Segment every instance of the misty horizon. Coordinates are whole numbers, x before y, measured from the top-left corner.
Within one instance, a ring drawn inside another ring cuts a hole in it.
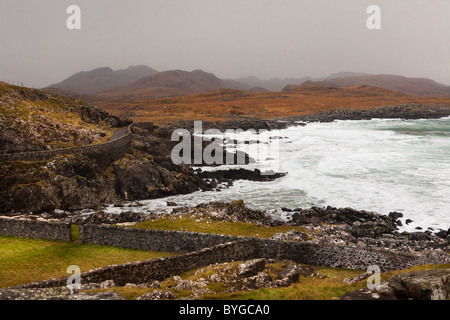
[[[42,0],[32,2],[21,0],[3,0],[0,4],[0,29],[8,31],[0,33],[0,80],[42,88],[61,81],[76,73],[106,67],[117,70],[137,65],[146,65],[158,71],[179,70],[190,71],[199,69],[223,79],[235,79],[254,76],[262,80],[310,77],[323,78],[335,73],[344,72],[397,75],[414,78],[427,78],[450,86],[450,36],[449,1],[401,0],[394,2],[385,0],[369,1],[342,1],[280,0],[215,1],[197,0],[182,1],[178,0],[154,1],[135,0],[128,2],[99,0],[59,1]],[[381,30],[369,30],[366,26],[367,6],[375,4],[381,7]],[[68,30],[66,9],[71,3],[81,7],[81,30]]]
[[[61,81],[67,80],[76,75],[83,73],[88,73],[96,70],[105,69],[110,69],[114,72],[124,70],[135,67],[146,67],[150,68],[154,70],[158,73],[163,72],[181,71],[188,72],[193,72],[198,70],[202,71],[206,73],[210,73],[219,78],[225,80],[229,80],[240,81],[247,78],[255,78],[255,80],[266,81],[271,81],[278,80],[283,81],[293,79],[291,80],[319,81],[334,78],[340,77],[341,74],[351,74],[349,75],[343,75],[343,77],[351,76],[352,77],[356,77],[366,75],[385,75],[402,76],[404,75],[384,74],[380,74],[361,72],[356,72],[352,71],[344,70],[337,72],[328,74],[318,77],[312,77],[307,75],[295,77],[284,77],[260,78],[253,75],[249,75],[244,77],[234,78],[223,78],[207,70],[200,69],[188,70],[175,69],[161,70],[156,70],[147,65],[140,64],[117,69],[112,68],[108,66],[103,66],[89,70],[82,70],[67,77],[68,78],[61,79]],[[46,88],[59,83],[52,83],[47,85],[41,88]],[[428,79],[423,77],[406,77],[409,78],[414,78],[421,79],[419,78]],[[151,76],[144,76],[143,78]]]
[[[192,72],[198,70],[200,70],[206,73],[210,73],[217,77],[221,79],[228,80],[234,80],[238,81],[242,79],[255,77],[258,80],[264,81],[281,80],[290,80],[288,79],[298,80],[304,78],[309,78],[313,81],[317,81],[324,80],[332,76],[343,73],[354,73],[356,78],[359,74],[372,75],[387,75],[400,76],[408,78],[427,79],[432,80],[444,85],[450,85],[450,83],[443,83],[431,78],[423,77],[408,77],[401,74],[378,73],[358,72],[346,70],[335,72],[321,76],[314,77],[307,75],[285,77],[281,77],[261,78],[254,75],[250,75],[232,78],[225,78],[218,75],[207,70],[199,69],[186,70],[178,69],[170,69],[166,70],[155,70],[159,73],[160,72],[181,71]],[[138,64],[115,69],[108,66],[103,66],[99,67],[89,70],[81,70],[68,76],[53,83],[48,83],[42,86],[37,86],[33,84],[27,86],[23,81],[17,80],[0,79],[0,80],[9,84],[17,85],[21,85],[38,89],[43,89],[51,86],[60,82],[68,79],[75,75],[85,72],[87,73],[99,69],[108,68],[114,71],[126,70],[131,67],[143,66],[152,68],[150,66],[142,64]]]

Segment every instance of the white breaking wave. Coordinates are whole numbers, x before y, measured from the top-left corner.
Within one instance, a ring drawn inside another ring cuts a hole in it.
[[[270,135],[284,138],[279,140],[279,164],[280,172],[288,172],[286,176],[271,182],[236,181],[232,187],[223,189],[219,192],[199,192],[160,199],[140,201],[141,207],[119,208],[109,207],[106,211],[115,212],[123,210],[150,211],[170,210],[165,201],[173,201],[180,205],[190,206],[210,201],[243,199],[248,207],[265,210],[276,218],[286,219],[288,214],[281,211],[282,207],[293,208],[307,208],[315,206],[351,207],[358,210],[374,211],[383,214],[395,211],[404,213],[402,230],[413,231],[416,226],[447,229],[450,225],[450,118],[432,120],[417,120],[379,119],[364,121],[338,121],[330,123],[311,123],[305,126],[272,131]],[[271,169],[270,160],[260,161],[248,168]],[[405,219],[410,219],[414,222],[406,226]],[[233,168],[237,166],[223,166],[215,169]],[[252,149],[245,149],[252,157]]]

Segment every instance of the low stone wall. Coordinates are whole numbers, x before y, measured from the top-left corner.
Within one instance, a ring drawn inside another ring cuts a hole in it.
[[[122,286],[128,283],[144,283],[156,280],[161,281],[169,277],[191,270],[216,263],[251,259],[257,257],[258,253],[255,246],[250,239],[245,241],[230,242],[203,249],[198,251],[180,255],[153,259],[137,262],[131,262],[119,265],[113,265],[85,272],[80,275],[81,283],[100,283],[107,280],[113,280],[116,285]],[[68,277],[61,278],[27,284],[14,288],[37,288],[66,286]]]
[[[223,235],[178,231],[158,230],[121,227],[98,225],[87,224],[80,225],[79,236],[81,242],[102,245],[116,246],[133,249],[185,253],[199,250],[216,245],[228,242],[248,239],[245,237],[239,237]]]
[[[324,246],[302,243],[248,238],[237,241],[228,242],[177,256],[172,256],[103,267],[85,272],[80,275],[81,283],[100,283],[107,280],[113,280],[116,285],[123,286],[127,283],[141,284],[151,282],[155,280],[161,281],[169,277],[181,274],[185,272],[216,263],[245,260],[264,257],[264,258],[287,259],[300,263],[334,267],[365,269],[370,265],[377,264],[382,271],[398,268],[405,268],[425,262],[408,255],[397,255],[384,252],[369,251],[355,248]],[[14,287],[15,288],[44,288],[65,286],[69,276],[47,280]],[[390,261],[390,257],[395,259]]]
[[[411,254],[400,254],[382,250],[315,244],[293,241],[283,241],[246,237],[240,237],[179,231],[153,230],[97,225],[80,225],[80,240],[85,243],[116,246],[128,248],[175,252],[189,252],[180,255],[108,266],[88,271],[81,274],[81,282],[86,283],[98,283],[108,280],[113,280],[116,285],[122,286],[128,283],[144,283],[156,280],[160,281],[169,277],[191,270],[216,263],[259,258],[282,260],[289,260],[299,263],[320,266],[365,270],[372,265],[376,265],[383,271],[409,268],[415,265],[425,264],[434,262]],[[4,229],[15,230],[13,235],[64,239],[70,239],[70,225],[37,221],[28,221],[9,219],[0,219],[0,225]],[[37,288],[65,286],[68,276],[60,278],[23,285],[16,288]]]
[[[355,269],[365,269],[372,265],[377,265],[383,271],[409,268],[416,265],[434,262],[419,259],[417,255],[395,253],[384,250],[380,250],[328,245],[315,244],[292,241],[281,241],[248,237],[241,237],[213,234],[178,231],[155,230],[95,225],[81,225],[80,230],[80,241],[87,243],[116,246],[135,249],[174,252],[190,252],[213,246],[222,243],[233,241],[251,241],[258,253],[258,257],[281,260],[285,259],[300,263],[322,266]]]
[[[5,235],[21,237],[44,239],[58,240],[67,241],[71,240],[71,223],[53,222],[47,222],[35,220],[15,219],[14,218],[0,217],[0,234]]]
[[[285,259],[300,263],[319,266],[360,270],[365,270],[372,265],[377,265],[382,272],[409,268],[416,265],[421,265],[429,263],[433,263],[433,261],[425,259],[413,254],[399,253],[390,252],[386,250],[378,249],[370,249],[323,244],[316,244],[293,241],[279,241],[267,239],[258,239],[257,243],[260,257],[277,259],[281,260]]]
[[[122,157],[125,153],[130,152],[132,137],[132,124],[128,128],[128,134],[118,139],[99,144],[83,146],[53,150],[17,153],[9,154],[0,154],[0,161],[41,161],[48,160],[60,154],[82,154],[96,159],[109,158],[116,160]]]

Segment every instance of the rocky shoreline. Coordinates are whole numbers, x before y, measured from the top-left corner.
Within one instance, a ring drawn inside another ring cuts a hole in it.
[[[442,105],[425,105],[414,103],[405,103],[400,105],[386,106],[381,106],[376,108],[364,110],[359,110],[350,108],[346,109],[339,108],[319,113],[287,117],[282,117],[270,120],[266,119],[244,118],[235,120],[219,121],[203,121],[202,126],[204,130],[209,129],[217,129],[224,132],[228,129],[241,129],[245,131],[250,129],[259,130],[276,130],[285,129],[292,126],[300,126],[305,125],[309,122],[332,122],[336,120],[360,120],[383,119],[402,119],[406,120],[429,119],[436,119],[450,116],[450,105],[446,104]],[[193,132],[194,122],[192,121],[182,120],[184,121],[177,121],[173,126],[177,128],[182,128]]]
[[[287,120],[292,121],[315,122],[331,122],[337,120],[360,120],[383,119],[403,119],[407,120],[420,119],[435,119],[450,116],[450,105],[437,105],[429,106],[413,103],[406,103],[406,104],[391,106],[382,106],[377,108],[365,110],[345,109],[339,109],[327,111],[318,114],[304,115],[288,118]]]
[[[98,163],[94,160],[82,155],[60,155],[51,160],[32,163],[14,162],[0,162],[1,189],[0,194],[0,213],[14,215],[30,212],[37,213],[49,212],[58,209],[69,211],[91,208],[99,209],[106,203],[160,198],[172,195],[189,193],[200,190],[215,190],[220,183],[231,185],[234,180],[243,179],[258,181],[268,181],[285,175],[281,173],[271,176],[243,169],[226,171],[218,170],[214,172],[194,170],[188,165],[175,165],[171,160],[171,151],[178,142],[171,140],[172,131],[182,128],[193,131],[194,121],[180,121],[171,125],[155,125],[135,126],[130,155],[116,161]],[[282,129],[292,126],[302,126],[314,121],[327,122],[337,120],[356,120],[376,118],[402,118],[406,119],[437,118],[450,115],[450,106],[425,106],[414,104],[406,104],[398,106],[381,107],[365,111],[347,110],[336,110],[314,115],[301,116],[279,120],[242,119],[219,122],[202,122],[203,130],[214,128],[224,132],[228,129],[263,129],[267,130]],[[249,156],[245,155],[245,163],[253,162]],[[208,142],[204,140],[203,147],[207,146]]]
[[[170,141],[171,132],[176,128],[193,129],[193,122],[186,121],[168,126],[153,126],[149,129],[138,128],[133,135],[132,153],[102,169],[96,162],[83,156],[59,156],[51,160],[32,164],[3,163],[0,168],[2,193],[0,193],[1,210],[3,214],[37,219],[66,221],[76,224],[131,224],[164,217],[164,213],[157,215],[127,211],[117,214],[106,213],[100,209],[107,203],[114,203],[119,207],[126,201],[131,201],[165,197],[170,195],[185,194],[200,190],[217,190],[220,183],[230,187],[235,180],[269,181],[282,177],[284,173],[268,176],[257,170],[242,169],[209,171],[195,170],[185,165],[174,165],[170,158],[170,151],[176,142]],[[173,219],[189,216],[202,220],[241,222],[251,223],[270,227],[274,226],[301,227],[302,231],[295,229],[272,236],[275,240],[295,241],[385,250],[401,253],[412,253],[429,258],[444,264],[450,263],[450,230],[433,230],[429,228],[424,231],[400,232],[402,213],[392,212],[386,215],[349,208],[320,207],[304,208],[279,208],[291,216],[288,221],[276,221],[266,212],[247,208],[240,199],[230,203],[216,202],[200,204],[195,207],[176,208],[168,215]],[[254,129],[282,129],[295,125],[304,125],[309,122],[328,122],[336,120],[363,120],[377,118],[401,118],[405,119],[436,118],[450,116],[450,106],[436,106],[430,107],[413,104],[385,107],[365,111],[347,110],[336,110],[314,115],[293,117],[282,121],[249,119],[224,122],[203,122],[203,129],[214,128],[224,131],[229,128]],[[268,278],[261,268],[247,277],[247,288],[275,287],[285,280],[282,275],[277,279]],[[170,293],[161,291],[141,299],[172,298]],[[393,286],[384,287],[382,296],[399,298],[402,294],[392,293]],[[300,268],[292,267],[292,275],[286,276],[292,280],[300,274]],[[94,214],[80,215],[82,209],[95,209]],[[360,291],[357,295],[343,298],[369,297]],[[187,285],[180,278],[173,287]],[[243,284],[239,283],[236,288],[242,288]],[[117,295],[112,294],[113,299],[118,299]],[[199,295],[207,292],[199,290]]]
[[[336,208],[332,207],[320,208],[314,207],[309,209],[297,209],[292,216],[292,220],[287,224],[297,226],[301,226],[312,232],[320,232],[321,236],[316,238],[316,243],[326,242],[339,245],[372,248],[380,248],[395,252],[412,252],[430,256],[440,257],[444,263],[450,262],[450,228],[447,230],[440,230],[433,232],[431,230],[412,232],[398,232],[399,218],[403,217],[402,213],[392,212],[387,215],[382,215],[374,212],[360,211],[350,208]],[[283,235],[284,239],[297,238],[299,234],[292,234],[291,237]]]

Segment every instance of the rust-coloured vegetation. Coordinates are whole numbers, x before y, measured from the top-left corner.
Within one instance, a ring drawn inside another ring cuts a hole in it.
[[[150,100],[138,96],[134,97],[107,99],[95,102],[96,106],[104,109],[115,115],[125,115],[137,122],[146,121],[153,121],[157,123],[168,122],[179,120],[207,120],[216,121],[238,119],[248,117],[263,119],[280,119],[293,116],[318,113],[328,110],[341,109],[348,109],[365,110],[382,106],[398,105],[405,103],[418,103],[427,105],[450,104],[450,97],[443,97],[439,98],[411,95],[365,85],[342,87],[311,85],[304,85],[287,88],[282,92],[262,92],[256,93],[230,89],[221,89],[206,93],[162,98]]]

